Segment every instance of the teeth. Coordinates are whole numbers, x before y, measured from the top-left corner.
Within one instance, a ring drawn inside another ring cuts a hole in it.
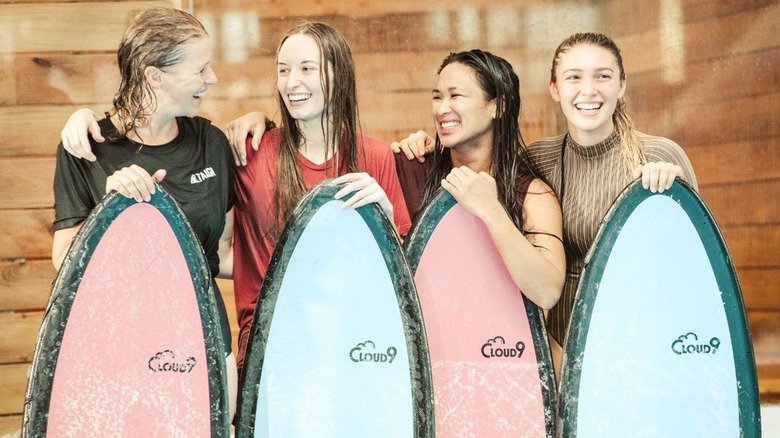
[[[602,104],[596,103],[591,103],[589,104],[581,104],[575,105],[577,109],[586,110],[596,110],[600,108]]]
[[[292,102],[302,101],[307,99],[312,95],[308,94],[293,94],[289,95],[289,100]]]
[[[442,128],[449,128],[457,126],[459,126],[460,123],[457,121],[449,121],[441,124]]]

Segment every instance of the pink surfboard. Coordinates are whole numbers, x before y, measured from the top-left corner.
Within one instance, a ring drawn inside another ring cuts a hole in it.
[[[437,437],[473,436],[478,437],[555,437],[555,385],[552,361],[541,310],[522,295],[509,275],[483,223],[458,205],[449,193],[441,191],[420,213],[405,243],[407,257],[415,279],[428,342],[434,397],[435,431]]]
[[[95,208],[76,237],[56,280],[39,335],[32,366],[24,417],[25,436],[69,437],[92,436],[161,437],[227,437],[229,433],[224,357],[211,279],[203,252],[179,207],[171,197],[159,189],[149,203],[137,203],[118,194],[111,194]]]

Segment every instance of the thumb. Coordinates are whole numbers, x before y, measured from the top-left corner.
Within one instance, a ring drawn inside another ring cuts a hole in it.
[[[163,180],[167,173],[165,169],[158,169],[152,176],[152,177],[155,181],[156,182],[160,182]]]
[[[89,127],[89,132],[93,139],[97,142],[101,143],[105,141],[105,139],[102,135],[101,130],[96,120],[92,120]]]
[[[633,170],[633,177],[634,179],[639,178],[642,174],[642,170],[643,166],[640,164],[641,165],[637,165]]]
[[[254,151],[258,151],[260,143],[261,143],[262,135],[260,136],[253,136],[252,138],[251,145]]]

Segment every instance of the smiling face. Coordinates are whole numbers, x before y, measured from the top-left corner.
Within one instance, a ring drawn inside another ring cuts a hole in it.
[[[436,87],[433,91],[432,108],[432,114],[440,141],[443,147],[465,150],[485,146],[492,147],[492,128],[496,110],[495,100],[487,100],[473,70],[469,67],[460,63],[451,63],[441,70]]]
[[[313,122],[320,123],[326,102],[321,76],[323,69],[320,49],[313,37],[303,34],[294,34],[287,38],[280,48],[277,57],[277,89],[287,109],[293,118],[304,123]]]
[[[196,116],[199,112],[202,99],[209,86],[216,84],[217,78],[210,65],[212,50],[210,39],[206,37],[198,37],[191,40],[183,46],[181,61],[177,63],[162,69],[160,87],[163,92],[158,94],[157,109],[156,113],[166,114],[172,117],[181,116]]]
[[[621,79],[622,72],[614,55],[607,49],[591,44],[579,44],[562,51],[557,59],[554,80],[549,83],[550,92],[554,100],[559,102],[566,118],[570,135],[579,144],[586,146],[595,144],[607,138],[614,130],[613,116],[619,99],[623,97],[625,90],[625,80]]]

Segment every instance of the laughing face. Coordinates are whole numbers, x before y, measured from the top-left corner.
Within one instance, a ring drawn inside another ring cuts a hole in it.
[[[209,86],[217,84],[217,78],[210,65],[212,50],[210,39],[205,37],[191,39],[182,49],[183,55],[180,62],[164,69],[162,74],[163,78],[161,86],[164,92],[158,96],[157,110],[173,117],[178,116],[196,116],[199,112],[202,99]]]
[[[313,122],[320,123],[325,106],[325,98],[321,78],[322,69],[321,52],[315,40],[310,36],[303,34],[294,34],[287,38],[280,48],[277,59],[277,88],[287,109],[293,118],[304,123]]]
[[[459,148],[464,151],[486,145],[492,145],[492,128],[496,110],[495,100],[487,100],[473,70],[464,64],[452,63],[441,69],[436,87],[433,91],[432,113],[441,145],[448,148]]]
[[[624,96],[626,81],[621,79],[621,72],[613,53],[596,45],[581,44],[570,48],[560,54],[555,72],[555,82],[551,81],[548,86],[553,99],[559,103],[566,118],[569,132],[573,139],[579,144],[585,146],[593,145],[606,139],[614,129],[613,116],[619,99]]]

